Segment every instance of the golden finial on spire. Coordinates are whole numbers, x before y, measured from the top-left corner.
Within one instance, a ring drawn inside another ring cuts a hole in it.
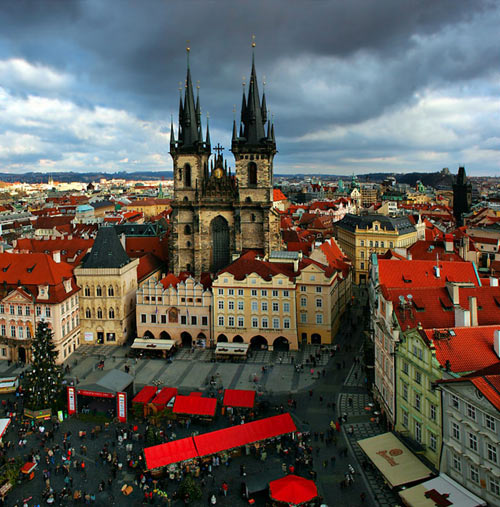
[[[263,89],[265,89],[266,83],[266,77],[267,76],[263,75]]]
[[[255,40],[255,36],[253,33],[252,38],[252,48],[255,48],[256,46]]]
[[[188,54],[190,51],[190,42],[188,39],[186,42],[186,50]]]
[[[200,88],[200,82],[201,81],[197,80],[197,86],[196,87],[198,91]]]
[[[246,85],[246,77],[244,76],[242,76],[242,86],[245,87]]]

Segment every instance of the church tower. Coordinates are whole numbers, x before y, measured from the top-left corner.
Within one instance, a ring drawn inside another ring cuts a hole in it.
[[[233,122],[232,151],[235,158],[236,177],[238,182],[240,206],[241,240],[238,250],[258,249],[267,254],[281,246],[279,215],[272,209],[273,203],[273,160],[276,150],[274,127],[268,117],[265,93],[260,100],[257,79],[254,54],[252,54],[252,63],[248,94],[248,99],[243,90],[240,127],[238,135],[236,121]]]

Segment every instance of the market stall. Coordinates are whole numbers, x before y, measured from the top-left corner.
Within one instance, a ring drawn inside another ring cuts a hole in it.
[[[182,420],[187,418],[194,417],[200,420],[212,421],[215,416],[216,411],[217,401],[215,398],[206,398],[199,396],[181,396],[176,396],[173,408],[173,413],[178,415],[178,418]]]
[[[232,360],[246,360],[248,353],[249,348],[249,344],[243,343],[237,343],[221,342],[216,344],[215,355],[216,359],[221,360],[229,359]]]
[[[256,393],[252,390],[248,390],[226,389],[224,393],[223,405],[224,407],[243,408],[253,408],[254,406]]]
[[[0,421],[0,440],[1,442],[2,438],[11,422],[11,419],[9,418],[1,418]]]
[[[165,409],[171,402],[173,408],[173,399],[177,396],[177,392],[178,392],[177,388],[169,387],[165,387],[160,390],[150,403],[155,406],[158,411]]]
[[[139,353],[139,355],[146,353],[148,356],[157,357],[162,357],[167,358],[174,354],[176,349],[176,341],[174,340],[155,339],[141,338],[136,338],[132,344],[131,349]]]
[[[317,488],[314,482],[299,476],[291,474],[279,479],[273,481],[269,483],[270,497],[276,504],[283,503],[296,506],[308,504],[318,497],[318,493]]]
[[[5,377],[0,379],[0,393],[11,393],[15,392],[19,385],[19,381],[18,377]]]
[[[156,396],[158,389],[156,386],[149,386],[145,385],[141,390],[132,400],[132,404],[142,404],[144,405],[148,403]]]
[[[179,463],[199,457],[192,437],[182,439],[176,440],[150,447],[144,449],[145,462],[147,471],[167,466],[174,463]]]

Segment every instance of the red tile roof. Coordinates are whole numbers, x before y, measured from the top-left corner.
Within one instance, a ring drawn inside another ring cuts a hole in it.
[[[273,189],[273,201],[279,201],[286,200],[287,198],[280,189]]]
[[[428,260],[435,261],[437,257],[443,261],[456,261],[460,262],[464,260],[459,255],[454,248],[454,252],[446,252],[444,243],[441,241],[423,241],[421,240],[416,242],[407,249],[411,254],[413,260]],[[450,241],[453,241],[453,237],[449,235],[451,237]]]
[[[153,254],[147,253],[139,258],[139,264],[137,268],[137,280],[140,282],[155,272],[159,270],[163,267],[164,263]]]
[[[21,253],[52,253],[56,251],[60,251],[61,258],[64,262],[68,262],[76,266],[79,264],[87,252],[93,245],[95,239],[84,239],[76,236],[69,238],[69,237],[50,239],[19,238],[16,242],[15,247],[15,251]]]

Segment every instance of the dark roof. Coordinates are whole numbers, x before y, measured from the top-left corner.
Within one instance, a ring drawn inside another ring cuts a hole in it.
[[[114,228],[112,227],[103,226],[98,231],[94,244],[90,253],[84,260],[82,264],[82,268],[119,268],[129,263],[131,260],[126,253]]]
[[[407,234],[411,232],[416,232],[415,228],[407,217],[390,217],[383,215],[376,214],[372,215],[360,215],[346,214],[344,218],[335,224],[338,227],[354,232],[357,226],[360,229],[367,229],[371,228],[374,222],[379,222],[382,228],[388,230],[398,230],[399,234]]]
[[[124,234],[127,236],[159,236],[165,232],[165,228],[162,223],[158,222],[153,223],[145,223],[141,224],[131,223],[127,223],[113,226],[118,235]]]
[[[95,209],[106,207],[114,207],[115,205],[114,203],[108,200],[101,200],[103,201],[98,201],[93,203],[89,203],[90,205],[91,206]]]
[[[92,375],[89,376],[89,383],[79,385],[78,388],[92,391],[114,393],[123,391],[133,382],[134,378],[125,372],[116,369],[112,369],[106,372],[96,372]]]

